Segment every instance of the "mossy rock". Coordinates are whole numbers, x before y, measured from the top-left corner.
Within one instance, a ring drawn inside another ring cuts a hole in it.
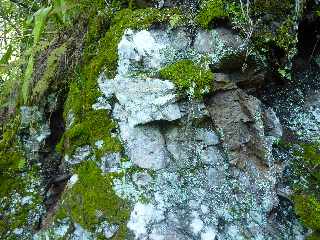
[[[115,224],[119,226],[119,229],[113,239],[125,239],[126,233],[126,222],[128,221],[130,214],[129,207],[126,201],[119,198],[112,189],[113,181],[112,175],[102,175],[102,173],[94,161],[83,162],[74,172],[78,175],[79,179],[72,188],[66,191],[63,196],[59,205],[59,209],[56,215],[56,219],[63,219],[68,216],[74,223],[78,223],[84,228],[92,232],[95,232],[96,228],[102,221],[106,220],[111,224]]]
[[[116,124],[110,117],[106,110],[99,110],[95,111],[90,111],[80,122],[76,123],[69,129],[65,133],[61,141],[57,147],[58,151],[63,151],[67,154],[72,154],[76,148],[87,145],[94,147],[96,142],[102,139],[104,143],[102,149],[97,149],[96,152],[99,157],[109,152],[118,152],[122,150],[122,147],[118,139],[111,137],[111,131],[116,128]]]

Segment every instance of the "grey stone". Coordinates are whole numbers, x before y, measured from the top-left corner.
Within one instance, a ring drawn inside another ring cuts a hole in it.
[[[217,145],[219,143],[219,139],[217,135],[212,131],[211,131],[208,129],[206,129],[200,128],[196,130],[196,139],[200,141],[203,141],[204,144],[208,146]]]
[[[120,159],[121,161],[121,154],[119,153],[111,153],[107,154],[102,157],[101,158],[101,167],[102,172],[106,173],[111,172],[117,172],[119,169],[120,171],[121,165]]]
[[[69,239],[76,240],[93,240],[94,238],[92,234],[93,233],[91,233],[87,230],[80,226],[82,225],[75,223],[74,225],[75,229],[73,233],[71,238]]]
[[[116,234],[119,229],[119,226],[115,224],[111,224],[106,221],[105,221],[100,224],[97,232],[102,232],[105,237],[107,238],[105,239],[110,239]]]
[[[142,168],[153,169],[160,169],[166,166],[169,160],[166,148],[164,139],[160,132],[159,128],[154,127],[150,126],[141,126],[131,127],[123,123],[119,123],[121,139],[125,142],[125,146],[126,152],[129,158],[137,165]]]
[[[64,159],[67,164],[73,165],[78,164],[86,160],[88,160],[91,155],[92,151],[91,147],[89,145],[85,145],[87,146],[79,147],[77,148],[74,153],[71,157],[67,155],[66,155]]]
[[[23,145],[25,150],[27,159],[30,161],[39,161],[39,152],[41,148],[45,141],[51,133],[51,131],[48,124],[45,120],[44,116],[37,106],[33,106],[29,107],[23,105],[20,109],[21,117],[21,121],[20,130],[28,135],[22,138]]]
[[[283,132],[282,126],[280,122],[273,109],[268,107],[264,113],[265,120],[264,118],[265,123],[265,127],[266,133],[267,134],[274,137],[279,138],[282,136]]]
[[[66,129],[70,129],[70,128],[73,124],[75,120],[75,116],[73,112],[71,111],[69,111],[67,115],[66,124]]]
[[[107,110],[111,110],[111,106],[108,102],[107,99],[104,98],[104,97],[100,97],[98,98],[96,103],[92,105],[92,108],[95,110],[99,110],[103,109]]]
[[[222,44],[226,51],[237,51],[242,49],[244,43],[242,39],[238,36],[232,33],[230,30],[223,28],[220,27],[209,31],[200,30],[196,35],[194,46],[195,49],[201,53],[213,53],[217,51],[218,51],[222,50],[216,48]]]

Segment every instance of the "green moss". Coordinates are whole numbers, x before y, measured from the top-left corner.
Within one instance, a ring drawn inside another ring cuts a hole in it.
[[[56,72],[59,65],[59,61],[61,57],[65,53],[66,49],[66,44],[64,44],[59,47],[53,50],[50,54],[47,60],[47,64],[45,72],[43,74],[42,78],[38,81],[36,85],[32,91],[33,95],[32,97],[35,98],[41,98],[42,96],[48,88],[50,84],[50,81],[54,79],[53,78]]]
[[[203,68],[199,65],[194,63],[190,60],[181,60],[164,68],[160,70],[159,74],[161,78],[170,80],[174,82],[179,90],[184,92],[191,91],[191,94],[196,97],[200,97],[209,92],[213,89],[213,81],[214,77],[213,73],[209,70]]]
[[[110,131],[116,127],[106,110],[93,111],[92,106],[101,94],[98,87],[97,82],[98,75],[104,70],[109,77],[114,77],[116,73],[118,55],[117,48],[125,30],[129,28],[136,29],[146,28],[157,22],[161,22],[168,21],[179,13],[177,9],[164,9],[162,10],[150,8],[136,10],[124,9],[116,13],[111,20],[110,14],[107,14],[103,17],[99,18],[99,24],[90,20],[85,42],[86,46],[84,51],[83,62],[76,71],[75,79],[70,84],[69,91],[64,110],[64,117],[66,120],[69,113],[73,112],[75,116],[75,123],[64,135],[56,149],[62,152],[72,154],[76,148],[85,145],[89,145],[95,148],[94,143],[99,140],[103,140],[104,144],[103,148],[96,151],[96,156],[101,157],[104,153],[112,151],[117,152],[121,150],[120,143],[110,136]],[[110,28],[103,37],[99,36],[99,30],[106,21],[110,24]]]
[[[53,7],[49,6],[51,7],[43,8],[39,9],[35,14],[34,12],[34,27],[32,32],[33,40],[33,44],[29,50],[30,54],[25,72],[24,79],[22,85],[22,95],[24,103],[27,103],[29,95],[31,78],[33,73],[34,65],[34,60],[37,52],[36,48],[40,40],[40,38],[47,20],[48,15]]]
[[[319,189],[320,183],[320,173],[319,168],[320,158],[319,143],[301,143],[300,146],[302,150],[296,151],[294,154],[301,160],[297,162],[295,169],[295,173],[299,177],[299,181],[294,185],[296,194],[293,197],[294,204],[296,213],[300,218],[301,222],[307,227],[315,231],[320,231],[320,200],[319,202],[320,193]],[[317,239],[318,234],[314,234],[311,239]]]
[[[254,17],[258,17],[265,16],[267,13],[269,18],[268,20],[270,21],[277,20],[281,20],[285,19],[291,14],[294,9],[295,5],[295,1],[293,0],[285,0],[281,1],[275,0],[267,0],[269,1],[263,0],[256,0],[251,2],[252,11],[251,13]]]
[[[17,137],[20,124],[20,121],[19,116],[14,119],[10,121],[5,125],[1,140],[0,141],[0,169],[4,170],[7,172],[13,173],[18,172],[23,168],[25,160],[23,154],[19,140]]]
[[[295,153],[298,155],[302,157],[305,162],[306,163],[311,165],[312,166],[316,166],[320,164],[320,146],[318,143],[314,143],[312,144],[300,144],[300,145],[303,149],[303,151],[301,152]]]
[[[95,142],[99,140],[103,140],[104,142],[102,149],[97,149],[96,152],[99,157],[108,152],[118,152],[122,150],[121,144],[117,138],[111,137],[111,131],[116,128],[115,122],[111,120],[109,116],[107,111],[103,110],[89,111],[80,122],[74,124],[70,129],[66,131],[63,138],[58,147],[61,151],[62,147],[63,147],[65,153],[72,154],[76,148],[81,146],[88,145],[95,147]]]
[[[119,225],[121,227],[113,239],[125,239],[126,233],[126,223],[129,217],[130,213],[127,203],[118,197],[117,197],[112,188],[112,176],[110,175],[103,176],[100,169],[96,165],[96,163],[92,161],[82,163],[75,172],[78,174],[79,178],[78,182],[68,191],[63,196],[57,216],[58,219],[62,219],[67,216],[71,218],[75,222],[81,224],[84,228],[93,232],[99,223],[105,219],[110,223]],[[98,216],[97,211],[101,212],[103,216]]]
[[[84,70],[87,76],[91,79],[96,77],[103,67],[105,67],[106,73],[109,78],[113,78],[115,76],[116,72],[118,56],[118,50],[117,52],[118,45],[126,29],[144,29],[150,27],[153,23],[169,22],[172,18],[176,18],[176,16],[180,12],[176,9],[162,9],[149,8],[145,9],[137,9],[139,10],[124,9],[116,13],[112,19],[110,28],[103,38],[98,42],[97,47],[96,55],[85,68]]]
[[[4,126],[0,142],[0,210],[1,214],[0,223],[0,239],[14,239],[16,238],[12,232],[13,229],[20,228],[25,229],[26,226],[30,225],[33,220],[30,221],[30,216],[36,212],[40,214],[39,206],[43,200],[39,194],[39,191],[32,191],[40,181],[38,178],[38,169],[27,165],[22,146],[18,137],[20,122],[19,115],[16,118],[10,121]],[[22,197],[27,197],[31,199],[30,203],[22,204],[21,201]],[[30,226],[27,231],[31,231]]]
[[[295,210],[297,214],[300,218],[302,222],[305,226],[314,230],[320,230],[320,203],[317,198],[313,196],[297,195],[295,197],[294,195]]]
[[[38,173],[39,169],[35,167],[31,167],[26,171],[22,174],[16,175],[12,178],[3,179],[0,175],[0,187],[1,193],[0,197],[1,201],[0,206],[0,210],[4,217],[0,219],[0,237],[4,234],[12,234],[12,230],[16,228],[27,228],[27,231],[31,232],[30,225],[32,221],[34,224],[37,219],[29,219],[33,215],[37,215],[41,214],[41,206],[43,199],[40,195],[40,179]],[[20,201],[24,197],[30,198],[30,201],[24,204]],[[2,239],[13,239],[9,237],[10,238],[0,238]],[[7,229],[3,232],[1,228]],[[3,191],[5,188],[7,192]]]
[[[270,65],[275,74],[286,79],[290,79],[291,75],[286,72],[283,75],[283,69],[291,69],[292,60],[296,53],[297,34],[299,15],[296,11],[296,1],[292,0],[286,0],[282,1],[274,0],[263,0],[247,1],[248,7],[244,1],[241,6],[241,1],[236,1],[228,1],[226,10],[229,14],[229,18],[234,28],[239,30],[241,35],[249,40],[249,48],[254,50],[251,55],[262,60],[262,65]],[[281,59],[274,56],[274,52],[281,53],[278,55],[282,55]],[[300,4],[300,8],[303,9],[302,2]]]
[[[210,23],[215,20],[217,19],[226,18],[228,15],[226,11],[225,10],[224,1],[222,0],[203,0],[201,1],[200,10],[196,17],[196,21],[200,26],[204,28],[208,28]]]

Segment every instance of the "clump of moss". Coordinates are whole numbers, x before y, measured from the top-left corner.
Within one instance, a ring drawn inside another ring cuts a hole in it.
[[[314,237],[319,235],[320,229],[320,202],[319,200],[320,192],[319,188],[320,184],[320,173],[319,169],[320,157],[320,148],[318,143],[303,143],[305,144],[300,144],[301,150],[295,152],[296,156],[300,157],[300,160],[297,164],[296,169],[296,173],[299,177],[299,179],[303,178],[303,182],[298,182],[295,186],[295,195],[293,196],[293,200],[295,208],[296,213],[299,217],[302,222],[306,227],[310,228],[316,232],[310,236],[310,239],[314,239]]]
[[[310,235],[306,237],[306,240],[319,240],[320,238],[320,232],[314,231],[316,232],[314,232]]]
[[[200,10],[196,17],[196,21],[200,26],[204,28],[208,28],[210,23],[214,20],[226,18],[228,15],[226,11],[225,10],[224,1],[222,0],[203,0],[201,1]]]
[[[214,77],[213,73],[209,70],[204,68],[199,65],[194,63],[190,60],[181,60],[164,68],[159,71],[160,76],[161,78],[170,80],[174,82],[179,90],[185,92],[189,90],[194,97],[200,98],[206,93],[210,92],[213,88],[213,81]]]
[[[28,164],[26,162],[22,145],[19,138],[20,120],[19,115],[12,119],[2,127],[2,134],[0,142],[0,210],[1,214],[0,223],[0,239],[16,239],[16,235],[11,231],[18,228],[23,230],[24,234],[31,234],[32,230],[29,226],[33,224],[38,220],[34,218],[36,214],[41,214],[41,204],[43,200],[40,194],[39,186],[40,182],[38,174],[39,169]],[[30,200],[24,203],[21,201],[25,197]]]
[[[31,228],[36,226],[39,217],[43,212],[42,202],[43,204],[43,198],[40,194],[41,190],[40,183],[41,181],[38,174],[39,170],[35,167],[33,167],[20,173],[3,179],[3,175],[0,176],[0,210],[1,214],[0,223],[0,239],[18,239],[23,238],[27,239],[31,238],[33,229]],[[18,236],[12,231],[15,229],[20,229],[24,231]]]
[[[307,227],[317,231],[320,231],[320,202],[315,196],[297,195],[294,198],[295,206],[295,210],[297,214],[300,218],[303,224]]]
[[[53,79],[53,77],[57,71],[57,69],[59,65],[59,61],[66,51],[66,44],[64,44],[59,47],[53,50],[48,57],[46,66],[46,70],[44,72],[42,77],[36,84],[33,90],[32,89],[33,98],[41,98],[42,96],[48,88],[51,80]]]
[[[98,149],[96,150],[99,157],[104,153],[111,152],[118,152],[122,150],[121,144],[117,138],[111,137],[111,131],[116,128],[116,123],[109,118],[106,110],[99,110],[95,111],[91,111],[87,114],[84,117],[81,121],[73,125],[70,129],[66,131],[57,149],[64,149],[65,153],[72,154],[76,148],[86,145],[95,146],[95,142],[99,140],[103,140],[104,144],[102,149]]]
[[[264,64],[271,66],[270,68],[281,77],[290,79],[290,75],[287,70],[291,68],[292,60],[296,52],[297,34],[297,27],[299,18],[301,13],[297,11],[296,5],[296,1],[292,0],[286,0],[282,1],[272,0],[267,1],[263,0],[257,0],[253,1],[247,1],[247,5],[246,3],[241,4],[241,1],[229,1],[227,4],[227,11],[229,15],[229,18],[234,28],[238,29],[243,37],[249,40],[249,47],[256,50],[253,53],[253,55],[263,60]],[[303,9],[303,3],[301,2],[300,9]]]
[[[255,17],[260,17],[264,16],[268,14],[269,21],[276,20],[282,20],[287,18],[292,12],[295,6],[295,1],[293,0],[285,0],[281,1],[275,0],[267,0],[269,1],[261,0],[256,0],[251,2],[252,6],[252,10],[251,14]]]
[[[67,217],[71,217],[72,221],[78,223],[88,230],[94,232],[99,224],[104,219],[110,223],[119,225],[119,229],[113,239],[125,239],[126,233],[126,221],[128,220],[130,213],[129,208],[126,202],[118,197],[114,192],[112,188],[112,175],[102,175],[101,171],[93,161],[88,161],[81,164],[75,171],[78,175],[79,179],[71,189],[65,193],[60,204],[60,208],[56,216],[58,220]]]
[[[106,110],[93,111],[92,106],[101,94],[98,87],[97,80],[99,74],[104,70],[109,77],[114,77],[116,73],[118,55],[117,51],[118,45],[126,29],[130,28],[135,29],[140,29],[149,27],[154,23],[168,21],[180,12],[176,9],[163,9],[163,10],[151,8],[133,10],[128,8],[119,11],[111,19],[108,13],[105,17],[109,20],[110,28],[99,40],[98,27],[94,26],[95,22],[89,25],[85,42],[86,46],[84,51],[83,62],[78,68],[74,79],[70,84],[68,96],[65,104],[64,113],[65,120],[71,110],[75,115],[75,123],[64,135],[57,148],[62,152],[72,154],[76,148],[85,145],[89,145],[94,147],[94,143],[99,140],[104,140],[104,144],[103,148],[96,151],[99,158],[104,152],[115,151],[121,151],[120,143],[110,137],[110,132],[115,126]],[[99,22],[105,22],[100,18]]]
[[[11,173],[19,172],[23,167],[25,162],[22,149],[21,150],[21,145],[18,138],[18,132],[20,124],[20,120],[19,116],[14,119],[8,122],[4,127],[4,128],[0,142],[0,167],[1,169]]]
[[[320,164],[320,144],[315,143],[313,144],[301,144],[301,146],[303,149],[303,151],[302,156],[304,161],[309,164],[315,166]]]

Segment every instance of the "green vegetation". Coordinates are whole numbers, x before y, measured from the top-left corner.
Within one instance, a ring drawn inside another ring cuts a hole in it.
[[[95,156],[98,161],[106,153],[122,151],[122,147],[118,139],[111,136],[111,132],[116,128],[116,123],[112,120],[109,112],[105,110],[93,110],[92,106],[101,94],[98,87],[97,80],[99,75],[103,70],[110,77],[114,77],[116,73],[117,63],[118,58],[117,49],[119,43],[126,29],[140,29],[147,28],[154,23],[169,22],[173,16],[177,18],[179,11],[176,9],[165,9],[161,10],[151,8],[134,10],[127,8],[116,12],[111,18],[111,13],[100,14],[93,17],[89,17],[89,23],[87,33],[84,40],[84,47],[82,61],[77,65],[73,78],[69,80],[69,89],[64,107],[64,117],[66,121],[69,114],[74,114],[74,121],[70,128],[66,130],[62,138],[56,148],[60,153],[72,155],[77,148],[82,146],[89,145],[94,150]],[[128,219],[129,213],[125,202],[117,197],[112,190],[112,176],[108,175],[103,176],[97,167],[95,162],[89,161],[79,165],[75,171],[79,176],[79,180],[75,186],[62,197],[60,210],[57,215],[57,219],[62,219],[66,216],[71,217],[73,221],[79,223],[86,229],[93,231],[95,227],[104,220],[96,217],[96,211],[102,211],[108,222],[117,224],[121,227],[114,239],[125,239],[126,227],[125,221]],[[103,140],[103,145],[99,150],[94,144],[99,140]],[[105,25],[109,25],[109,29],[104,30]]]
[[[100,40],[97,36],[99,32],[99,26],[93,21],[89,28],[88,33],[85,40],[86,42],[83,59],[84,64],[78,68],[74,81],[71,82],[68,96],[64,110],[64,117],[66,118],[71,111],[75,116],[75,123],[64,135],[57,148],[61,152],[72,154],[77,147],[88,145],[96,148],[94,143],[99,140],[104,140],[104,145],[102,149],[96,149],[96,155],[99,158],[105,153],[112,151],[117,152],[121,150],[120,142],[110,136],[110,131],[116,127],[106,110],[93,111],[92,106],[101,94],[97,85],[97,80],[99,73],[104,70],[109,77],[115,77],[118,57],[117,51],[117,47],[124,33],[125,29],[141,29],[146,28],[157,22],[169,21],[171,17],[178,13],[178,9],[166,9],[162,10],[149,8],[136,10],[124,9],[116,13],[112,19],[110,24],[110,28]],[[99,22],[104,23],[101,18]],[[105,18],[109,18],[108,14]]]
[[[320,170],[319,166],[320,162],[320,151],[319,147],[320,145],[316,143],[312,144],[301,144],[302,151],[294,153],[301,159],[296,169],[297,174],[304,181],[299,181],[295,186],[295,194],[293,197],[295,208],[297,214],[305,226],[315,231],[313,235],[308,239],[313,239],[320,234]]]
[[[58,219],[62,219],[66,217],[71,217],[72,221],[81,224],[86,229],[94,232],[99,223],[105,219],[112,224],[116,224],[121,227],[113,239],[125,239],[126,233],[126,221],[128,220],[130,213],[127,203],[115,195],[115,194],[112,188],[112,176],[109,175],[103,176],[100,169],[96,165],[96,163],[92,161],[82,163],[75,172],[79,175],[79,179],[75,185],[68,191],[66,191],[62,199],[59,210],[56,216]],[[103,214],[97,214],[98,211]]]
[[[214,77],[213,73],[209,70],[204,68],[199,65],[194,63],[190,60],[182,60],[161,69],[159,73],[161,78],[170,80],[174,82],[179,90],[184,92],[188,91],[194,96],[198,98],[209,92],[213,89],[213,83]]]
[[[22,94],[24,103],[27,103],[28,98],[29,94],[30,81],[31,79],[34,67],[34,59],[37,52],[36,48],[38,43],[39,43],[40,37],[45,25],[47,17],[52,8],[53,7],[45,7],[47,8],[42,8],[37,11],[34,15],[34,26],[32,34],[33,36],[33,45],[31,49],[30,50],[30,54],[27,67],[25,73],[25,77],[22,86]]]
[[[294,197],[295,205],[295,210],[297,214],[301,219],[303,223],[305,226],[314,230],[319,231],[320,229],[320,203],[316,197],[314,196],[308,196],[298,195]]]
[[[200,10],[197,16],[196,17],[196,21],[200,26],[204,28],[208,28],[210,23],[214,20],[226,18],[228,15],[226,11],[225,10],[225,1],[221,0],[202,0],[201,3]]]
[[[231,22],[234,28],[239,30],[241,35],[248,40],[250,52],[254,49],[254,55],[261,59],[266,59],[265,64],[269,64],[278,75],[289,80],[291,75],[286,71],[291,69],[291,62],[296,52],[297,34],[297,28],[298,22],[301,12],[296,12],[296,1],[292,0],[286,0],[282,1],[272,0],[268,1],[262,0],[257,0],[255,1],[248,1],[248,6],[246,3],[240,4],[239,1],[229,1],[226,8]],[[274,52],[275,48],[282,56],[274,58]],[[303,5],[299,7],[303,10]]]
[[[24,164],[24,158],[20,143],[18,139],[17,140],[18,129],[20,125],[20,121],[18,117],[5,125],[0,142],[0,168],[3,169],[7,169],[6,173],[13,173],[18,172],[23,168]],[[1,174],[3,174],[2,171]],[[3,181],[0,182],[3,183]]]
[[[0,219],[0,239],[13,239],[12,235],[12,230],[18,228],[23,228],[31,222],[29,218],[34,214],[41,212],[40,205],[43,200],[38,189],[34,192],[40,181],[37,173],[38,169],[27,165],[22,146],[18,137],[20,124],[19,116],[18,116],[3,126],[3,130],[0,142],[0,211],[2,215]],[[26,197],[32,200],[30,202],[22,203],[21,200]]]
[[[77,147],[86,145],[90,145],[95,148],[95,142],[99,140],[103,140],[104,142],[102,149],[95,149],[99,158],[104,154],[110,152],[118,152],[122,150],[121,144],[117,138],[111,137],[111,131],[116,128],[116,124],[111,119],[108,115],[107,111],[103,110],[99,110],[95,111],[89,111],[84,117],[81,121],[73,125],[70,129],[66,131],[60,143],[57,147],[59,150],[64,149],[65,153],[72,154]]]
[[[167,23],[172,27],[180,26],[186,19],[177,8],[164,9],[148,8],[150,1],[118,0],[52,0],[48,5],[43,1],[31,0],[19,1],[23,6],[19,6],[8,0],[2,0],[0,7],[0,20],[5,22],[5,32],[12,34],[12,39],[5,47],[5,52],[0,60],[0,78],[6,80],[1,88],[0,105],[14,115],[20,104],[43,105],[44,98],[53,93],[62,94],[64,100],[64,118],[66,122],[69,115],[74,114],[74,122],[64,133],[56,148],[62,155],[67,154],[71,156],[78,147],[90,145],[97,161],[106,153],[123,151],[120,141],[112,136],[112,131],[117,127],[107,110],[93,110],[92,106],[101,94],[98,88],[97,79],[101,72],[105,72],[108,78],[115,78],[118,58],[117,47],[126,29],[146,29],[154,24]],[[195,21],[201,28],[208,29],[213,21],[229,18],[245,37],[251,39],[255,47],[267,53],[270,46],[274,45],[289,53],[296,43],[295,28],[296,21],[292,16],[294,2],[290,0],[279,1],[275,0],[268,1],[262,0],[250,1],[249,12],[244,12],[238,1],[202,0]],[[5,122],[1,122],[0,159],[0,239],[15,239],[5,234],[13,229],[28,226],[29,215],[33,210],[39,214],[39,206],[42,200],[39,188],[33,193],[27,192],[31,185],[42,183],[37,174],[39,170],[26,161],[24,150],[19,138],[20,121],[18,116]],[[120,177],[112,174],[103,175],[95,162],[90,160],[77,165],[71,171],[79,175],[79,180],[72,188],[65,191],[59,205],[56,220],[68,218],[90,231],[95,231],[97,226],[104,220],[121,226],[114,239],[125,239],[126,231],[126,222],[129,216],[129,207],[127,203],[115,195],[112,186],[113,177]],[[299,188],[295,197],[296,210],[305,225],[317,231],[319,230],[319,202],[318,185],[320,177],[318,173],[319,155],[316,145],[305,145],[303,157],[309,183],[308,188]],[[181,92],[188,93],[197,98],[201,98],[207,93],[214,90],[213,82],[214,76],[211,71],[189,60],[181,60],[160,70],[159,74],[161,78],[173,81]],[[20,197],[32,195],[32,203],[28,205],[11,205],[18,193]],[[103,140],[103,147],[98,149],[94,144],[99,140]],[[17,210],[14,214],[9,213],[11,206]],[[60,65],[68,65],[66,72]],[[139,170],[131,168],[128,173]],[[97,216],[97,211],[102,212],[102,216]],[[279,22],[278,26],[273,26],[273,22]],[[4,13],[8,13],[9,21]],[[59,87],[51,89],[51,85]]]
[[[54,76],[58,69],[59,63],[60,58],[65,54],[66,50],[66,44],[63,44],[63,45],[53,50],[50,54],[47,60],[45,73],[44,71],[42,78],[36,83],[36,84],[32,91],[32,98],[41,98],[49,86],[51,78]]]
[[[36,224],[37,218],[43,211],[42,206],[43,199],[40,194],[41,190],[39,186],[40,180],[37,172],[40,169],[31,168],[23,174],[17,175],[13,178],[12,176],[4,181],[1,179],[0,189],[1,187],[0,198],[1,200],[0,205],[0,209],[2,216],[0,220],[0,239],[17,239],[12,232],[15,229],[24,229],[24,236],[31,238],[32,234],[32,228],[29,226]],[[25,229],[27,225],[29,228]]]
[[[117,51],[118,44],[123,36],[125,30],[130,28],[133,29],[144,29],[149,27],[155,23],[168,22],[179,14],[179,11],[176,9],[163,9],[163,10],[151,8],[143,9],[132,10],[127,8],[120,11],[116,13],[112,19],[110,28],[107,32],[104,37],[99,40],[98,45],[97,54],[95,58],[91,60],[90,64],[86,67],[85,71],[91,74],[90,78],[97,74],[104,66],[107,76],[112,79],[115,76],[116,72],[118,56]]]

